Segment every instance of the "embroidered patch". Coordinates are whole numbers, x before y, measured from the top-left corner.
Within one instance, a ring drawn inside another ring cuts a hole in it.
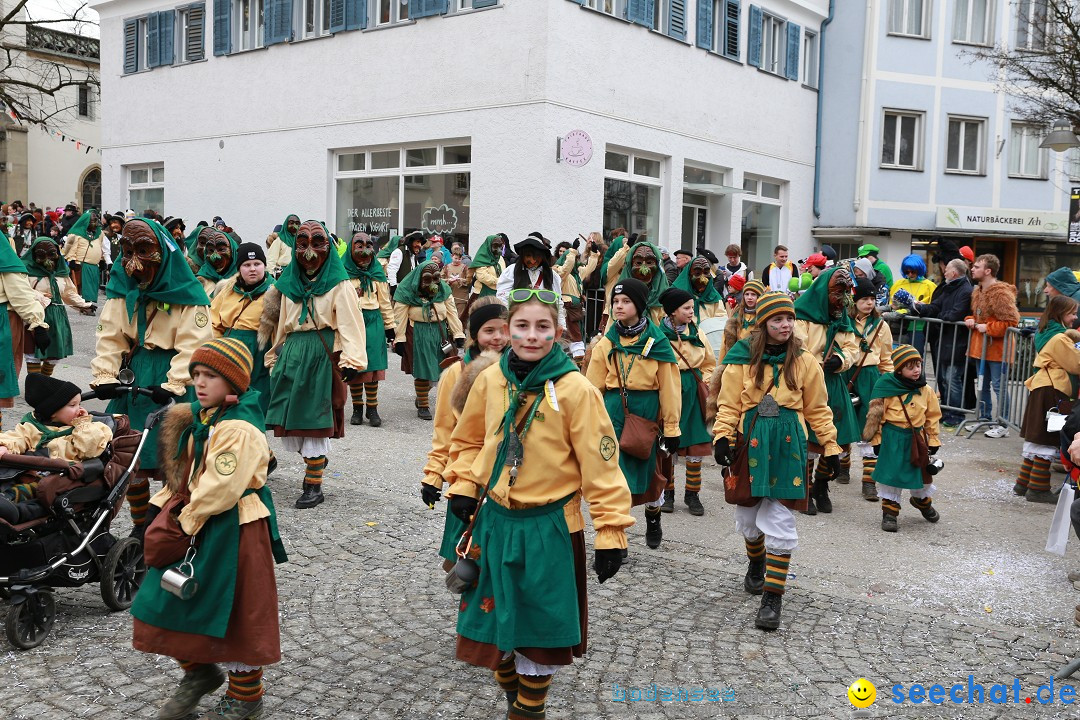
[[[218,455],[215,460],[214,465],[215,469],[219,474],[227,476],[235,472],[237,465],[237,457],[231,452],[225,452]]]
[[[615,453],[616,445],[615,440],[609,436],[603,436],[600,442],[600,451],[601,455],[605,461],[609,461]]]
[[[481,604],[481,610],[485,613],[489,613],[494,610],[495,606],[494,597],[483,597]]]
[[[100,333],[103,331],[103,325],[99,323],[97,326],[97,332]]]
[[[797,476],[793,478],[792,483],[795,487],[799,487],[802,483],[802,479]]]
[[[206,326],[208,322],[208,317],[205,312],[200,311],[195,314],[195,323],[197,327],[202,328]]]

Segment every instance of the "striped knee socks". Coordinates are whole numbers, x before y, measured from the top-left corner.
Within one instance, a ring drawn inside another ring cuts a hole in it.
[[[508,720],[543,720],[546,716],[546,699],[552,680],[553,675],[519,675],[518,696],[508,712]]]
[[[930,507],[932,503],[932,499],[928,497],[922,498],[910,497],[910,504],[917,509],[922,510]]]
[[[831,479],[831,474],[823,456],[818,458],[816,468],[813,475],[815,485],[822,483],[826,483]]]
[[[366,404],[370,407],[378,407],[378,381],[373,382],[366,382],[363,384],[366,395]]]
[[[1037,457],[1032,460],[1032,466],[1030,472],[1030,479],[1028,487],[1030,491],[1038,491],[1049,492],[1050,488],[1051,462],[1048,458]]]
[[[354,407],[364,405],[364,384],[358,381],[354,381],[349,383],[349,387],[352,403]]]
[[[150,484],[148,478],[133,478],[127,490],[126,496],[128,501],[132,522],[135,527],[142,527],[145,523],[150,495]]]
[[[840,464],[843,469],[850,469],[852,462],[851,453],[849,452],[846,454],[842,454],[840,458]]]
[[[766,568],[764,582],[764,591],[780,595],[784,594],[790,561],[790,554],[783,554],[768,552],[766,554]]]
[[[900,510],[900,503],[886,499],[881,500],[883,515],[890,515],[894,517],[898,517]]]
[[[260,699],[264,693],[264,687],[262,681],[263,671],[261,667],[247,672],[237,672],[229,671],[228,676],[228,689],[225,696],[245,702],[254,702]]]
[[[747,556],[750,561],[758,561],[765,557],[764,535],[754,540],[744,538]]]
[[[862,482],[865,483],[873,484],[873,473],[876,466],[877,458],[875,457],[864,457],[862,461]]]
[[[1029,458],[1023,458],[1021,466],[1017,478],[1016,485],[1025,490],[1029,488],[1031,477],[1030,477],[1033,464],[1033,460]]]
[[[431,387],[431,382],[426,380],[414,380],[414,388],[416,396],[416,408],[429,408],[429,394]]]
[[[53,374],[55,367],[55,363],[51,363],[47,361],[42,361],[41,371],[43,375],[51,377]]]
[[[323,473],[328,461],[327,456],[323,455],[315,457],[309,458],[304,458],[305,466],[305,471],[304,482],[308,484],[321,485],[323,477]]]
[[[26,364],[26,368],[27,374],[37,374],[42,372],[42,362],[39,360],[27,360],[25,364]]]
[[[694,460],[686,459],[686,477],[685,492],[700,492],[701,486],[701,472],[702,462],[700,459]]]
[[[512,706],[513,702],[517,699],[519,687],[519,677],[516,670],[515,654],[511,653],[508,657],[502,659],[494,673],[495,680],[507,695],[508,703]]]

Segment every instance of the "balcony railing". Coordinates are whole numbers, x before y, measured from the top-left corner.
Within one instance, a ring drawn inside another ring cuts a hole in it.
[[[100,56],[100,40],[92,38],[39,26],[29,25],[27,29],[27,49],[74,58],[98,61]]]

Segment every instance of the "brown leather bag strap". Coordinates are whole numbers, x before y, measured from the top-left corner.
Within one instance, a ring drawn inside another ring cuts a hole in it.
[[[689,361],[685,357],[678,349],[674,343],[671,343],[671,346],[674,351],[687,366],[698,382],[705,383],[697,368],[693,367]]]
[[[854,373],[849,381],[847,386],[849,391],[854,387],[854,383],[864,366],[866,359],[869,354],[870,350],[865,350],[862,354],[860,361]],[[872,336],[868,344],[872,349],[872,347],[885,323],[884,319],[880,319],[876,329]]]

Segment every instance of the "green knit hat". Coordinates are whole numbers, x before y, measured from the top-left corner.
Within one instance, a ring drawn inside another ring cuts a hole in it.
[[[892,350],[891,357],[895,370],[901,369],[904,364],[912,360],[922,360],[920,353],[912,346],[908,344],[902,344]]]
[[[794,304],[789,295],[781,292],[768,292],[761,296],[757,304],[755,322],[758,324],[764,324],[769,318],[777,315],[786,313],[795,316]]]
[[[750,291],[756,293],[760,297],[766,294],[767,290],[765,286],[760,280],[754,279],[745,283],[742,290],[743,293]]]

